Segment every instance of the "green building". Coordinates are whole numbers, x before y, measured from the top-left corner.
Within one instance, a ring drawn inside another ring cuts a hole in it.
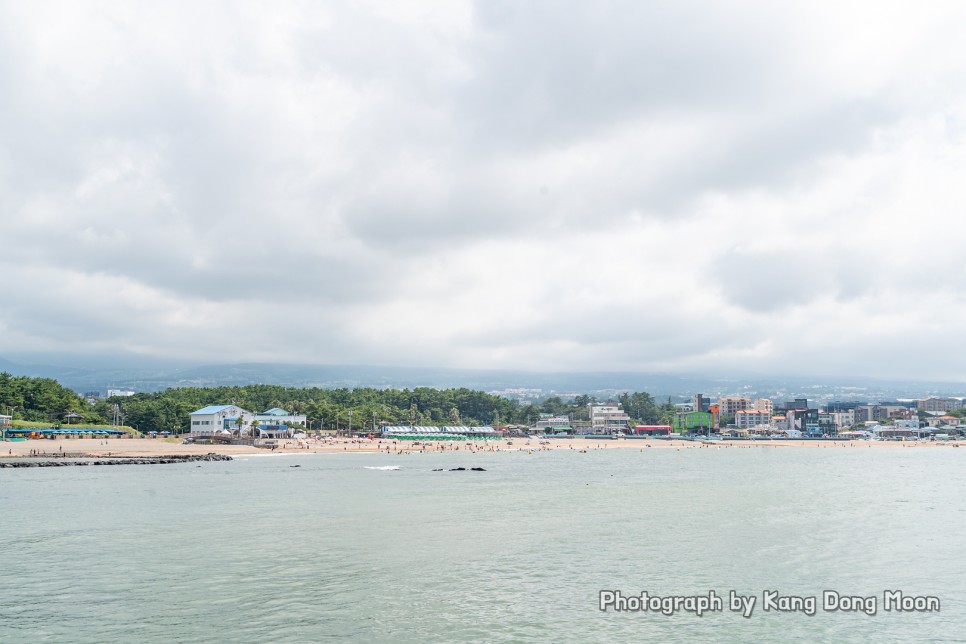
[[[711,412],[695,411],[682,412],[675,415],[672,426],[676,433],[687,434],[707,434],[714,431],[714,417]]]

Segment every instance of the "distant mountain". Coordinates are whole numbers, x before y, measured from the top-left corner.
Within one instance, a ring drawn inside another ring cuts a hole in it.
[[[346,388],[366,387],[385,388],[410,388],[422,386],[438,388],[460,387],[491,392],[501,392],[525,400],[538,400],[552,395],[591,394],[603,399],[623,391],[646,391],[659,398],[685,399],[698,392],[712,396],[739,395],[787,400],[804,397],[814,401],[833,400],[878,401],[934,395],[965,395],[966,387],[963,383],[916,381],[886,381],[858,377],[826,378],[793,376],[779,377],[751,374],[723,377],[676,374],[656,374],[613,372],[569,373],[535,373],[518,371],[345,365],[307,365],[276,363],[241,363],[185,367],[147,361],[140,367],[128,360],[117,366],[93,363],[89,366],[26,364],[0,358],[0,370],[17,375],[52,378],[78,392],[97,391],[104,394],[108,388],[150,392],[175,387],[207,387],[264,383],[295,387]]]

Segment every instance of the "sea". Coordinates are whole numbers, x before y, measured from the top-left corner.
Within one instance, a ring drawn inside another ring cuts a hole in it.
[[[713,447],[684,449],[618,449],[390,454],[245,455],[230,462],[0,470],[0,642],[370,642],[961,641],[966,633],[966,450],[950,448],[780,447]],[[731,604],[755,599],[751,613]]]

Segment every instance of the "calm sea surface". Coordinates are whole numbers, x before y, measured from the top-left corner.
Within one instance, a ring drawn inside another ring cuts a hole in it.
[[[884,448],[712,449],[468,454],[254,456],[229,462],[172,465],[0,470],[0,642],[235,641],[777,641],[962,640],[966,635],[966,449]],[[665,596],[737,592],[758,597],[755,613],[747,619],[729,609],[704,615],[598,611],[600,589]],[[878,615],[821,611],[821,593],[825,589],[878,598]],[[884,612],[881,595],[886,589],[941,598],[939,613]],[[818,614],[764,612],[761,605],[763,590],[819,598]],[[485,472],[431,471],[459,466],[487,468]],[[365,468],[399,464],[398,472]]]

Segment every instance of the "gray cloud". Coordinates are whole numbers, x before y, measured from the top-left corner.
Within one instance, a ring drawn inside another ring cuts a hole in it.
[[[208,4],[109,3],[97,6],[0,3],[0,229],[4,241],[0,356],[8,350],[120,352],[210,360],[275,359],[494,367],[611,368],[782,367],[788,359],[859,372],[873,351],[866,335],[842,331],[844,314],[859,315],[878,342],[895,343],[924,324],[959,338],[954,319],[966,309],[957,285],[964,275],[949,241],[964,233],[958,175],[966,156],[960,47],[963,9],[953,3],[881,13],[875,5],[850,4],[832,18],[825,9],[753,3],[447,3],[376,8],[340,3]],[[959,345],[919,339],[922,375],[960,373],[944,356]],[[947,316],[890,315],[913,297]],[[851,338],[856,355],[844,359],[841,342]],[[789,315],[809,315],[807,334]]]

